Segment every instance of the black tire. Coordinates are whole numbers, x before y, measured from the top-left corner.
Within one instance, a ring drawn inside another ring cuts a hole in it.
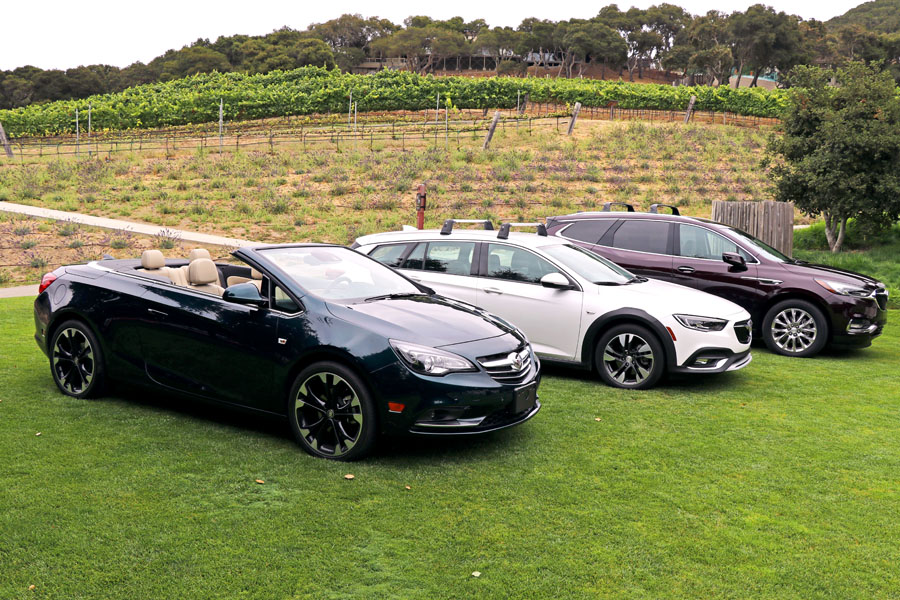
[[[785,356],[802,357],[811,357],[819,353],[827,343],[829,331],[826,318],[820,309],[808,301],[797,299],[789,299],[774,305],[765,315],[762,326],[762,336],[767,346],[771,351]]]
[[[665,372],[665,355],[663,347],[657,336],[645,327],[634,324],[623,324],[614,327],[603,333],[597,343],[594,355],[595,366],[602,380],[609,386],[626,389],[646,389],[655,385]]]
[[[288,417],[292,432],[303,449],[314,456],[335,460],[350,461],[360,459],[372,450],[377,436],[377,417],[372,397],[364,381],[351,369],[339,363],[329,361],[314,363],[302,370],[295,379],[288,398]]]
[[[58,388],[66,395],[77,398],[95,398],[102,394],[105,383],[105,369],[101,347],[96,337],[89,327],[80,320],[66,320],[55,329],[49,346],[51,373]]]

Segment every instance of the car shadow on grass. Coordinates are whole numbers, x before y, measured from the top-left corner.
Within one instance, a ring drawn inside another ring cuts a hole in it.
[[[213,423],[221,426],[264,436],[294,445],[300,456],[308,456],[296,442],[290,432],[286,418],[282,416],[262,413],[209,401],[121,384],[117,384],[103,400],[126,404],[152,412],[177,414],[187,419],[197,421],[198,429],[204,423]],[[529,425],[525,424],[513,428],[479,435],[445,436],[381,436],[371,456],[363,461],[386,461],[397,466],[413,466],[449,460],[477,460],[507,454],[517,445],[528,442],[518,430]]]
[[[650,390],[657,390],[690,391],[700,393],[722,391],[734,385],[734,373],[725,373],[715,374],[702,373],[694,374],[665,374],[659,382]],[[544,377],[550,376],[574,382],[581,382],[599,386],[612,393],[630,394],[641,393],[640,391],[613,388],[605,384],[595,372],[564,365],[550,364],[542,364],[542,373]]]

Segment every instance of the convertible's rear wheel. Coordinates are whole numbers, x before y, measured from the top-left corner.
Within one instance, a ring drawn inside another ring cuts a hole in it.
[[[100,346],[91,330],[83,322],[71,320],[63,323],[54,331],[50,346],[50,364],[54,380],[59,388],[64,394],[78,398],[95,397],[101,393],[104,381],[103,363]]]
[[[338,363],[330,362],[321,362],[308,366],[297,376],[289,396],[289,419],[292,431],[304,450],[316,456],[338,460],[348,461],[360,458],[369,452],[374,444],[376,435],[376,416],[371,396],[364,382],[350,369]]]
[[[611,386],[628,389],[645,389],[654,386],[664,372],[664,352],[661,344],[656,337],[647,329],[638,325],[624,324],[612,328],[602,335],[598,341],[595,357],[596,367],[602,379]]]

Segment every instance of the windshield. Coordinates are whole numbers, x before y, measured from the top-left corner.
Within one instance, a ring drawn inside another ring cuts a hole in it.
[[[739,237],[744,241],[755,247],[758,252],[767,258],[779,262],[795,262],[791,258],[751,235],[738,229],[728,227],[727,229]]]
[[[374,296],[422,293],[417,287],[391,269],[350,249],[339,247],[324,246],[320,247],[291,247],[260,250],[267,258],[284,271],[306,291],[323,299],[342,301],[362,299]]]
[[[545,246],[541,248],[542,251],[576,273],[583,278],[596,284],[622,284],[627,283],[635,279],[634,275],[611,261],[592,252],[573,245],[563,245]]]

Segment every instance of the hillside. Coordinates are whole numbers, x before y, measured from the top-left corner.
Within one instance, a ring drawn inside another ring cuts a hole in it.
[[[900,0],[875,0],[858,5],[840,16],[835,17],[826,23],[831,27],[853,24],[858,24],[867,29],[880,33],[891,33],[900,32]]]

